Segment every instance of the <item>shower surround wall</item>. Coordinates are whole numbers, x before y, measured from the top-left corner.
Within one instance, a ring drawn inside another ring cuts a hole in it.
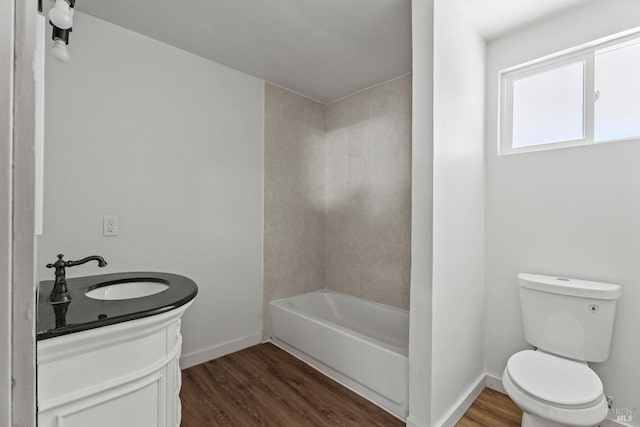
[[[324,171],[325,163],[324,137],[325,131],[325,106],[319,103],[276,86],[266,83],[265,88],[264,229],[263,324],[265,340],[269,337],[269,301],[325,288],[324,254],[325,219],[324,215],[325,197]]]
[[[264,339],[269,337],[269,301],[325,288],[377,302],[407,309],[409,304],[411,177],[411,76],[407,75],[355,94],[331,104],[324,105],[271,84],[265,85],[265,189],[264,214]]]
[[[325,271],[327,288],[369,300],[402,308],[409,309],[411,192],[411,75],[407,75],[347,97],[327,106],[326,123],[326,204]]]

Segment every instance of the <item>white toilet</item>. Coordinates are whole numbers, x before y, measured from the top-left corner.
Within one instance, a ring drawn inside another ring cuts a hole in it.
[[[608,407],[601,380],[595,372],[588,366],[586,362],[601,362],[608,359],[617,301],[622,294],[621,285],[520,273],[518,277],[523,322],[526,341],[535,346],[537,350],[524,350],[511,356],[503,373],[502,382],[509,396],[523,411],[522,427],[543,427],[566,426],[595,427],[606,418]]]

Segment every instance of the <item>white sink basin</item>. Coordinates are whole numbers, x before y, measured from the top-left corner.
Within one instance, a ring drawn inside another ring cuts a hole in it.
[[[137,281],[133,282],[124,282],[101,286],[86,292],[85,295],[90,298],[101,300],[121,300],[139,298],[156,294],[165,291],[169,286],[165,283],[149,281]]]

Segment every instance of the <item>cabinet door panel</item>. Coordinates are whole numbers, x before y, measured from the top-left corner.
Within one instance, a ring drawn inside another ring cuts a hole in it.
[[[63,415],[58,416],[58,427],[88,427],[156,427],[160,425],[158,417],[159,411],[158,407],[160,382],[156,381],[141,388],[119,396],[105,402]]]

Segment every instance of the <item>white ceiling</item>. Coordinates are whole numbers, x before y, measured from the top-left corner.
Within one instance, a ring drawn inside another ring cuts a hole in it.
[[[292,90],[319,101],[327,103],[411,71],[411,0],[76,0],[76,8],[81,11]],[[488,40],[496,39],[517,28],[593,0],[456,0],[469,22]],[[72,37],[82,37],[77,30]]]
[[[411,19],[410,0],[76,0],[78,10],[223,64],[235,69],[285,87],[322,102],[330,102],[362,89],[407,73],[411,71]],[[73,37],[82,37],[77,31]]]
[[[514,30],[558,13],[587,3],[594,0],[457,0],[458,5],[468,20],[485,39],[492,40],[499,38]]]

